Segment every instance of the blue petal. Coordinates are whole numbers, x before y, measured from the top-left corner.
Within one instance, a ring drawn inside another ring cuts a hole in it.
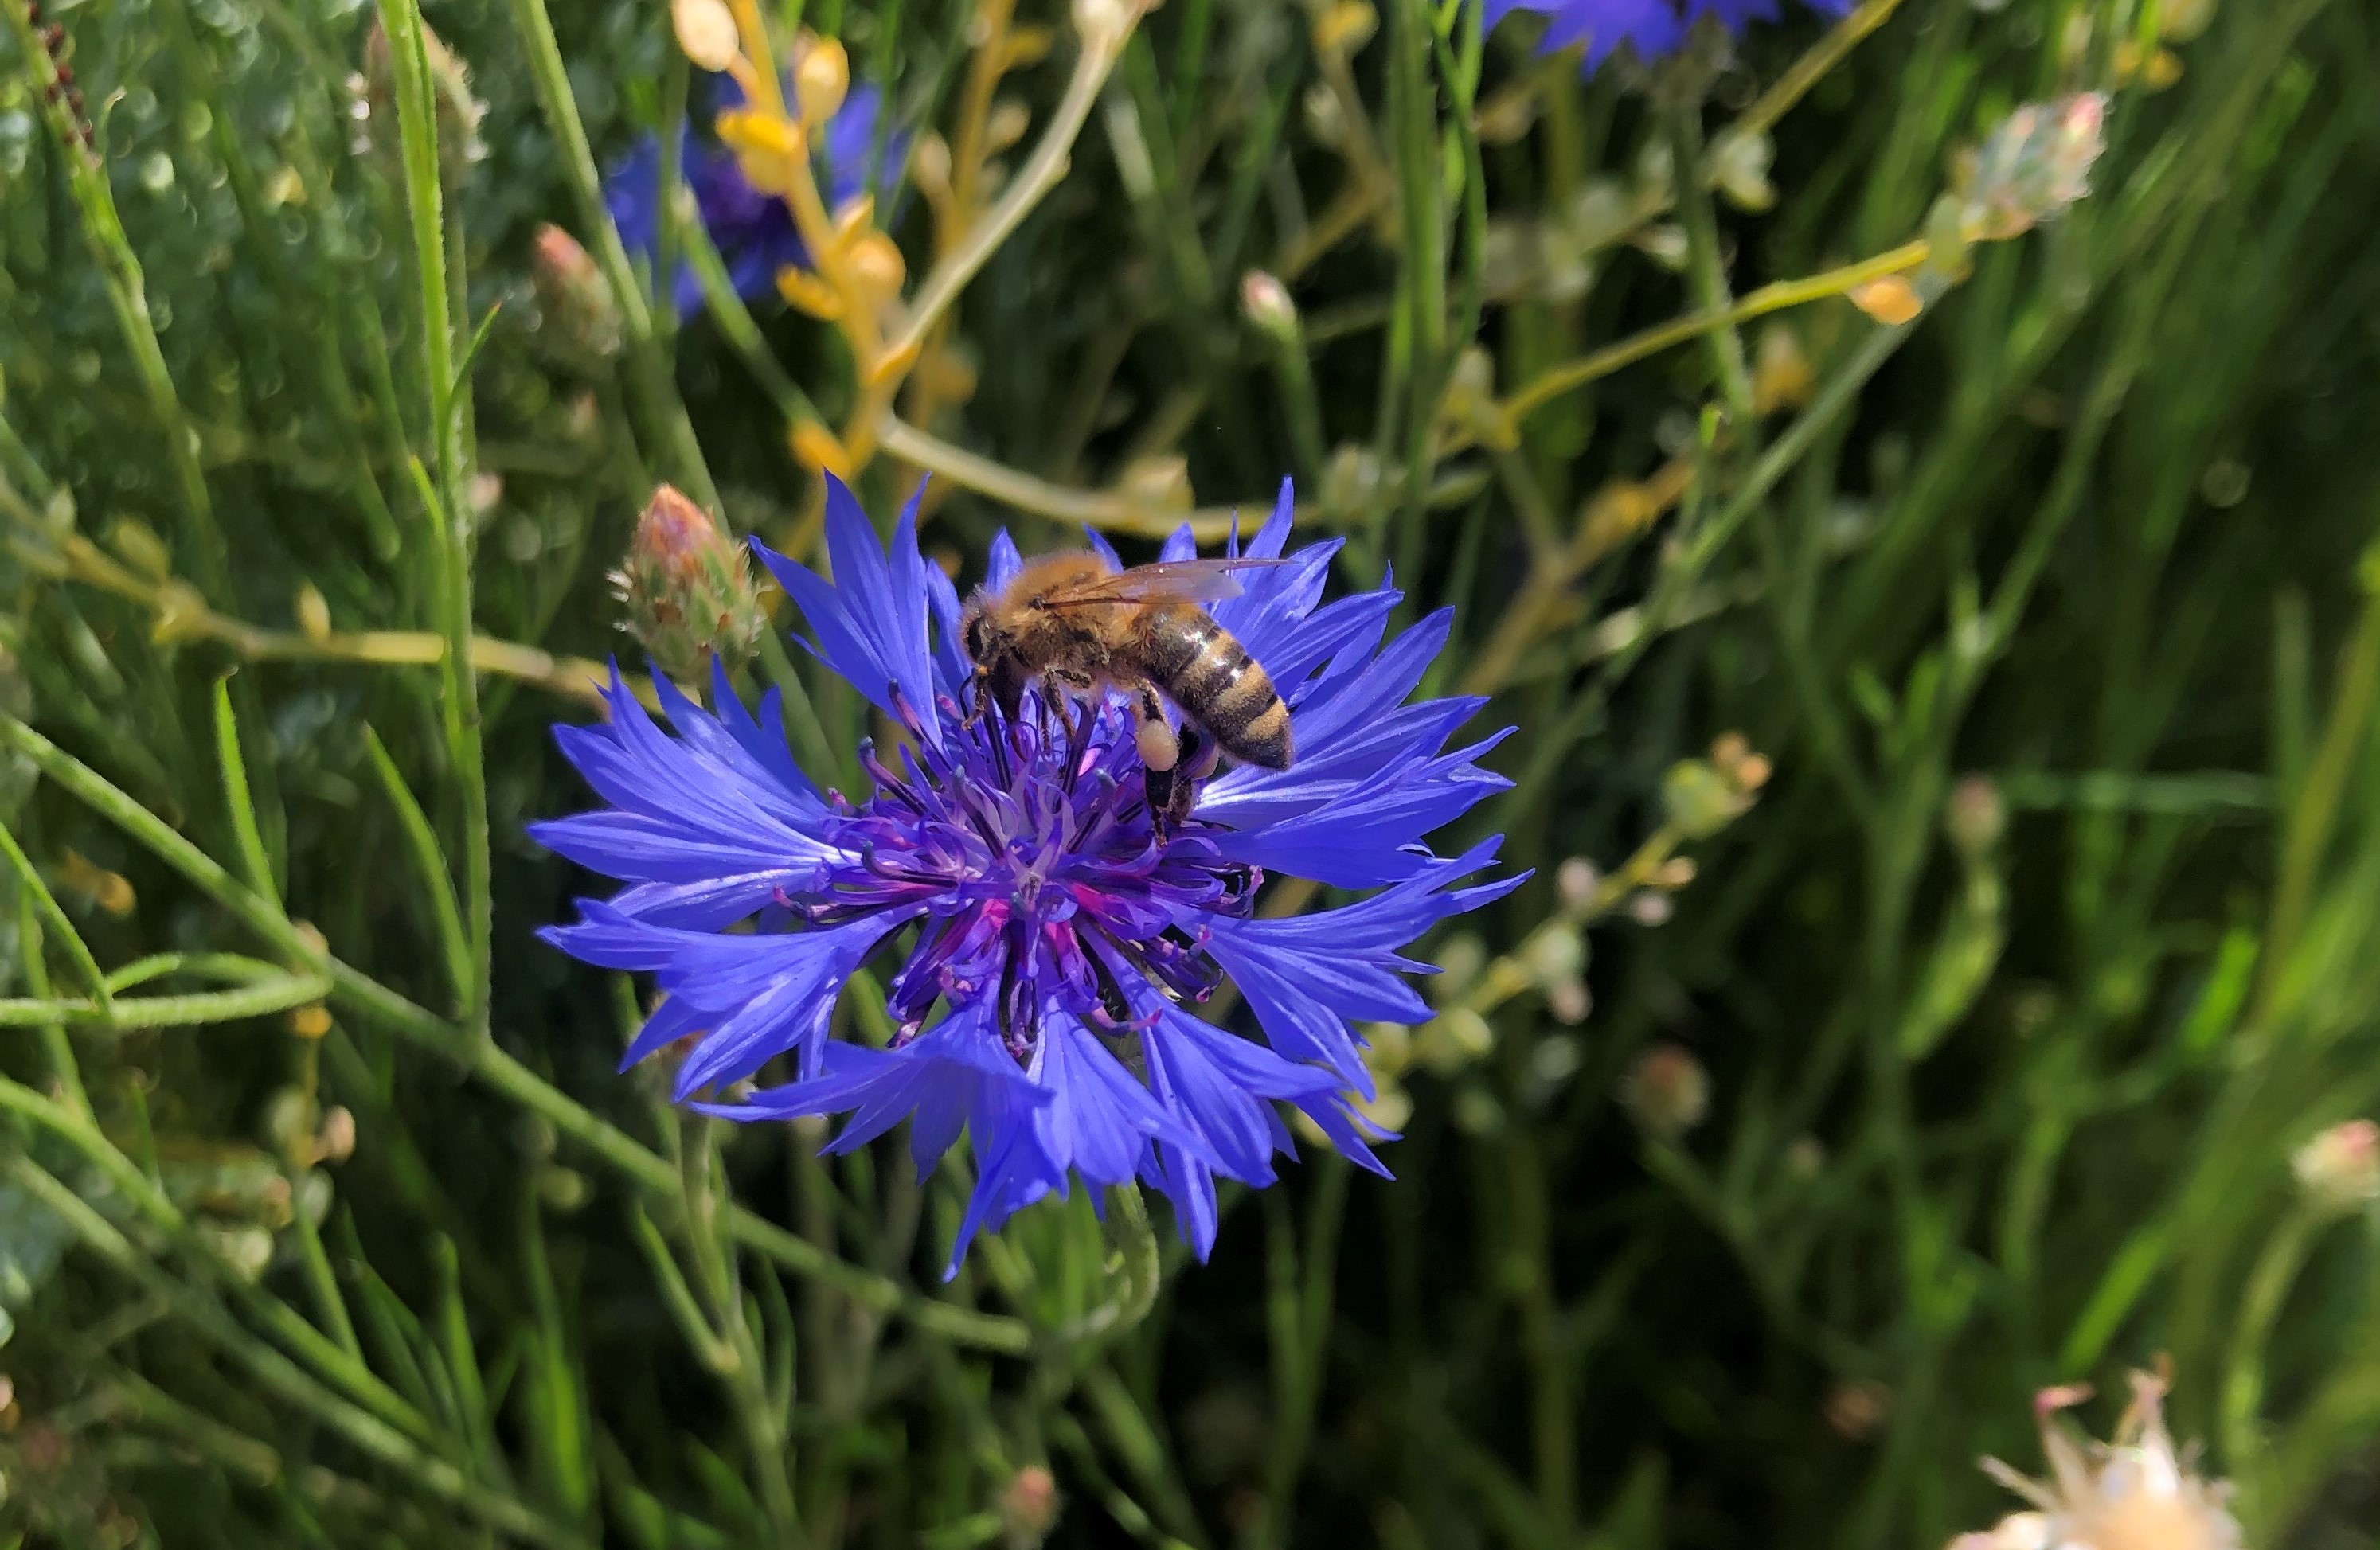
[[[611,719],[596,726],[555,728],[556,745],[613,808],[529,825],[530,837],[569,859],[622,880],[697,889],[743,878],[757,894],[746,914],[780,885],[794,892],[815,885],[846,853],[817,837],[815,828],[827,816],[820,797],[779,745],[771,757],[756,751],[759,735],[731,695],[722,700],[740,721],[710,716],[662,677],[656,686],[682,735],[673,739],[662,733],[618,676],[616,666],[603,698]]]
[[[1420,841],[1512,782],[1503,776],[1477,769],[1473,761],[1515,730],[1508,729],[1488,739],[1415,767],[1388,769],[1334,800],[1293,818],[1257,829],[1215,830],[1209,837],[1223,857],[1343,888],[1370,887],[1413,878],[1432,859]]]
[[[652,973],[672,1001],[704,1015],[708,1030],[676,1074],[675,1095],[681,1101],[702,1087],[747,1077],[777,1054],[797,1053],[804,1076],[819,1072],[827,1030],[844,985],[880,941],[917,912],[888,909],[835,926],[777,934],[724,935],[659,926],[595,901],[581,901],[581,923],[540,933],[552,945],[597,966]]]
[[[973,669],[965,653],[960,635],[962,609],[953,580],[938,565],[928,564],[925,576],[933,627],[933,661],[939,692],[957,699],[973,677]]]
[[[956,1137],[965,1116],[982,1107],[989,1086],[1009,1084],[1031,1105],[1047,1104],[1050,1096],[1037,1088],[998,1042],[983,1005],[957,1011],[897,1050],[886,1051],[838,1041],[826,1045],[818,1075],[756,1092],[747,1103],[736,1105],[697,1104],[701,1110],[735,1120],[781,1120],[853,1111],[851,1119],[826,1151],[846,1153],[879,1137],[903,1119],[915,1117],[910,1151],[921,1183]]]
[[[985,588],[995,593],[1007,586],[1023,568],[1023,560],[1011,534],[1003,527],[996,532],[988,549]]]
[[[1105,1187],[1135,1177],[1144,1140],[1163,1139],[1212,1160],[1205,1141],[1164,1110],[1088,1028],[1072,1014],[1051,1006],[1045,1011],[1033,1077],[1051,1094],[1052,1103],[1034,1119],[1045,1152],[1058,1165],[1071,1168],[1087,1181]]]
[[[1292,1060],[1323,1060],[1366,1097],[1373,1090],[1348,1023],[1352,1020],[1413,1023],[1427,1020],[1429,1010],[1401,976],[1425,969],[1397,951],[1445,918],[1504,896],[1527,875],[1463,890],[1447,886],[1492,861],[1500,842],[1490,840],[1455,859],[1427,864],[1413,878],[1342,908],[1287,918],[1182,920],[1245,994],[1272,1048]]]
[[[917,497],[905,505],[888,548],[880,547],[868,519],[846,486],[829,474],[825,534],[835,579],[831,584],[804,565],[754,540],[754,548],[812,628],[817,655],[872,704],[892,714],[894,685],[917,710],[929,737],[940,743],[940,719],[931,714],[937,680],[927,636],[929,601],[924,562],[916,542]]]

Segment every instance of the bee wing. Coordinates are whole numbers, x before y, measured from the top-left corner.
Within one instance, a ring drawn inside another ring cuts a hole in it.
[[[1268,568],[1288,563],[1280,559],[1215,558],[1157,563],[1135,567],[1052,590],[1043,598],[1043,607],[1057,608],[1170,601],[1206,603],[1239,596],[1243,588],[1232,573],[1244,569]]]

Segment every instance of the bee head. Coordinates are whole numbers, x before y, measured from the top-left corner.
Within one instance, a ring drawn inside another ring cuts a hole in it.
[[[962,618],[961,630],[961,644],[968,659],[978,665],[985,665],[990,648],[990,627],[980,602],[970,602]]]

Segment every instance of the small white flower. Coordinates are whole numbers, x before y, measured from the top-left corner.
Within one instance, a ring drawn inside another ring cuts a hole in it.
[[[2110,1443],[2081,1445],[2053,1423],[2056,1412],[2089,1397],[2085,1387],[2044,1389],[2035,1401],[2051,1479],[2036,1481],[1993,1459],[1983,1461],[1987,1473],[2038,1509],[2009,1515],[1989,1532],[1963,1535],[1950,1544],[1953,1550],[2241,1550],[2240,1530],[2225,1505],[2231,1486],[2196,1474],[2191,1456],[2178,1452],[2162,1417],[2163,1381],[2139,1372],[2131,1375],[2132,1399]]]

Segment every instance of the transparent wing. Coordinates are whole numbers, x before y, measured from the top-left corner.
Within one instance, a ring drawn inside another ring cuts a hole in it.
[[[1167,601],[1207,603],[1238,596],[1243,590],[1233,572],[1275,566],[1288,563],[1280,559],[1215,558],[1158,563],[1135,567],[1051,590],[1042,599],[1044,607],[1059,608]]]

